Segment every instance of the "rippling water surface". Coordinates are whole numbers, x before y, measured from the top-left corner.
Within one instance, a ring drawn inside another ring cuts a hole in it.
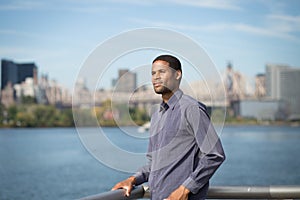
[[[0,199],[74,199],[109,190],[116,182],[125,178],[131,174],[111,169],[98,161],[85,149],[78,136],[76,129],[72,128],[51,128],[47,129],[0,129]],[[300,127],[238,126],[236,127],[224,127],[221,136],[227,159],[211,180],[211,185],[300,185]],[[125,127],[126,132],[131,134],[127,135],[119,128],[103,128],[104,132],[111,142],[118,147],[127,151],[140,153],[144,153],[147,148],[147,142],[146,135],[139,135],[135,127]],[[98,128],[88,128],[87,131],[97,134]],[[110,159],[116,159],[112,154]]]

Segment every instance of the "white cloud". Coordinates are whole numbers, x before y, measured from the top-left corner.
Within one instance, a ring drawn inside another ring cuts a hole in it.
[[[273,27],[259,27],[253,26],[246,24],[236,24],[233,26],[234,30],[235,30],[261,36],[265,36],[278,38],[290,40],[298,42],[300,42],[300,38],[298,38],[290,34],[276,30],[277,28],[274,29]]]
[[[145,6],[149,6],[154,5],[156,1],[154,0],[108,0],[106,1],[110,3],[121,4],[119,3],[127,4],[136,5]]]
[[[8,57],[12,56],[13,54],[13,56],[21,54],[24,54],[28,52],[28,49],[20,47],[2,47],[4,46],[0,47],[0,53],[2,56],[3,58],[3,54],[4,55]]]
[[[295,16],[279,14],[271,14],[273,15],[268,15],[267,17],[274,28],[275,29],[281,32],[291,33],[294,32],[300,32],[300,16]]]
[[[148,27],[159,27],[175,29],[181,30],[198,31],[203,30],[203,28],[199,26],[195,25],[190,25],[175,23],[168,22],[162,21],[157,21],[147,20],[139,18],[128,18],[127,20],[133,23],[139,24]]]
[[[42,36],[31,32],[29,32],[19,31],[11,29],[3,29],[1,30],[0,28],[0,35],[18,36],[18,37],[22,36],[20,37],[36,38],[40,38]]]
[[[176,5],[187,6],[198,7],[215,9],[230,10],[241,10],[241,7],[238,6],[237,0],[225,0],[227,1],[221,0],[106,0],[106,2],[113,4],[126,4],[142,6],[153,6],[158,4],[170,5],[174,4]],[[98,1],[91,0],[86,2],[90,3],[94,4]]]
[[[24,1],[20,0],[12,0],[7,3],[0,3],[0,10],[31,10],[52,9],[50,10],[57,9],[62,9],[62,8],[74,11],[83,12],[94,12],[100,10],[104,7],[111,8],[115,5],[125,4],[129,5],[144,6],[144,7],[158,5],[156,4],[175,5],[194,7],[198,7],[214,9],[227,10],[240,10],[242,9],[238,4],[239,1],[235,0],[226,0],[228,1],[220,0],[160,0],[105,0],[101,1],[95,0],[88,0],[84,1],[78,0],[65,0],[57,1],[55,0],[50,2],[42,0],[28,0]]]
[[[284,15],[276,15],[272,14],[274,15],[270,15],[267,17],[274,19],[276,19],[289,22],[296,23],[300,23],[300,16],[296,16]]]
[[[282,27],[285,25],[278,26],[278,22],[276,26],[268,24],[265,26],[256,26],[248,24],[242,23],[212,23],[204,25],[190,25],[177,23],[173,23],[161,21],[154,21],[132,18],[129,19],[129,21],[147,26],[167,28],[183,31],[209,32],[213,33],[225,31],[234,31],[241,32],[254,35],[270,37],[277,38],[285,39],[286,40],[300,42],[300,38],[296,37],[291,32],[293,31],[286,31],[287,28]],[[289,20],[297,21],[297,19],[291,19]],[[295,24],[294,30],[296,26]]]
[[[236,3],[239,1],[231,0],[226,0],[228,1],[220,0],[167,0],[165,1],[169,2],[186,6],[190,6],[208,8],[214,9],[229,10],[239,10],[243,9]]]
[[[15,0],[13,1],[9,1],[9,3],[4,4],[0,4],[0,11],[7,10],[30,10],[39,9],[45,6],[43,1],[29,1]]]

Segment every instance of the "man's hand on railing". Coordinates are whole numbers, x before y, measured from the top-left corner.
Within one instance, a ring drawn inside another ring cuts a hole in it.
[[[135,183],[135,177],[132,176],[127,179],[116,184],[111,190],[124,189],[125,191],[125,196],[130,196],[130,194],[132,190]]]

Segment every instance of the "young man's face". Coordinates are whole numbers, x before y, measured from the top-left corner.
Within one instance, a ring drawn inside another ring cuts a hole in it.
[[[175,71],[173,68],[169,67],[169,63],[165,61],[157,60],[159,61],[155,61],[152,65],[152,82],[154,90],[157,94],[161,94],[168,93],[173,91],[179,87],[179,81],[178,76],[182,76],[181,75],[179,71]]]

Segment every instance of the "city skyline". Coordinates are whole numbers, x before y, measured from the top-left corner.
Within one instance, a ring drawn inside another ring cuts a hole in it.
[[[107,73],[111,75],[107,77],[109,79],[109,83],[106,86],[102,85],[103,81],[99,78],[99,83],[95,86],[89,87],[88,82],[87,84],[88,77],[77,77],[76,81],[73,88],[69,88],[65,85],[57,80],[55,77],[51,77],[47,74],[40,72],[36,73],[37,82],[42,81],[45,77],[56,84],[63,88],[69,90],[71,94],[74,88],[75,88],[77,83],[83,84],[87,89],[91,91],[95,90],[101,90],[116,91],[120,90],[121,85],[128,86],[128,84],[131,85],[131,90],[127,92],[133,91],[142,87],[152,87],[151,80],[151,76],[145,75],[144,71],[138,69],[134,69],[119,67],[116,72],[116,74],[110,74],[111,71],[109,69],[104,72],[104,77]],[[300,69],[297,67],[284,64],[285,65],[274,63],[267,63],[264,67],[264,71],[257,73],[252,77],[250,77],[245,74],[240,73],[240,71],[236,70],[230,62],[221,69],[220,79],[206,79],[202,77],[202,79],[196,79],[200,76],[193,74],[187,78],[183,76],[183,87],[186,88],[192,87],[202,82],[204,85],[217,84],[219,83],[226,84],[226,76],[228,75],[228,71],[229,67],[233,72],[238,74],[242,79],[240,80],[242,85],[245,90],[243,92],[250,95],[255,95],[255,90],[257,86],[257,77],[266,75],[268,70],[267,69],[269,65],[276,66],[284,66],[295,70]],[[35,65],[38,72],[39,70],[39,66],[36,66],[35,62],[33,61],[27,63],[17,62],[13,60],[9,60],[3,59],[2,62],[7,62],[12,63],[15,65]],[[131,82],[130,84],[126,82],[125,78],[129,78]],[[134,75],[135,83],[132,82],[132,75]],[[122,81],[120,83],[119,80],[121,77]],[[0,85],[5,87],[6,85]],[[0,75],[2,71],[0,70]],[[123,75],[127,75],[123,77]],[[1,75],[0,79],[1,81]]]
[[[294,120],[300,118],[299,107],[300,90],[294,85],[299,85],[300,77],[300,69],[284,65],[266,65],[265,74],[258,74],[255,78],[255,88],[249,91],[247,80],[244,75],[233,69],[230,62],[227,67],[226,72],[221,80],[211,79],[198,80],[194,82],[190,80],[187,81],[182,79],[181,89],[186,93],[194,97],[209,107],[226,107],[230,108],[230,115],[255,118],[259,120],[264,119],[272,120],[279,119],[285,119]],[[48,76],[42,74],[39,79],[37,73],[38,69],[34,63],[27,64],[21,63],[16,63],[6,60],[1,60],[2,81],[6,85],[0,84],[4,86],[1,92],[1,103],[6,107],[26,102],[30,102],[40,104],[48,104],[60,107],[85,107],[100,105],[105,101],[109,100],[115,103],[125,103],[135,107],[143,108],[148,110],[155,104],[161,101],[160,95],[155,95],[153,89],[144,84],[138,86],[137,79],[137,73],[124,69],[119,69],[118,73],[118,77],[112,80],[113,87],[107,90],[99,88],[90,89],[88,86],[85,79],[77,79],[76,86],[73,92],[71,92],[55,81],[49,81]],[[146,80],[146,83],[151,82]]]
[[[300,51],[300,10],[299,12],[300,2],[292,0],[284,1],[220,1],[216,0],[204,1],[195,1],[191,0],[185,1],[170,0],[152,1],[132,1],[126,0],[104,1],[63,1],[51,2],[30,0],[32,1],[0,1],[0,21],[1,25],[0,32],[0,58],[21,62],[35,62],[41,73],[47,74],[70,89],[74,86],[79,71],[87,57],[98,45],[110,38],[126,31],[147,27],[153,27],[172,30],[185,35],[195,41],[208,53],[220,72],[225,69],[227,63],[231,62],[235,70],[254,79],[255,75],[265,71],[265,66],[269,63],[282,64],[300,68],[300,59],[298,55]],[[123,59],[123,63],[114,69],[112,74],[116,75],[119,68],[130,68],[138,66],[127,60],[133,59],[140,65],[151,64],[152,59],[160,52],[150,53],[146,55],[139,51],[133,56]],[[104,77],[103,85],[106,89],[111,83],[111,77]]]

